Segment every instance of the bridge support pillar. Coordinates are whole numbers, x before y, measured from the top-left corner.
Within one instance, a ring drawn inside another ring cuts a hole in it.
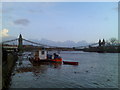
[[[22,40],[23,42],[22,36],[20,33],[18,40],[18,51],[21,52],[23,51],[23,43]]]

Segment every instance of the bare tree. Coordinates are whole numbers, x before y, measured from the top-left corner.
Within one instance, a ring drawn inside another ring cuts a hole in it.
[[[114,38],[110,38],[109,42],[112,44],[115,44],[119,41],[117,39],[113,37]]]

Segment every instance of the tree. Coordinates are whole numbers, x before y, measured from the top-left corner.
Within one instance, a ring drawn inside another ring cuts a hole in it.
[[[106,40],[106,46],[110,46],[110,44],[109,40]]]
[[[115,44],[119,41],[117,39],[113,37],[114,38],[110,38],[109,42],[112,44]]]

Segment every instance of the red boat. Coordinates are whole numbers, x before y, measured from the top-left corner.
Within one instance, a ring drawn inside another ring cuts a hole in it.
[[[32,56],[28,59],[32,62],[38,62],[36,63],[41,62],[62,62],[62,58],[57,54],[55,52],[52,56],[52,54],[47,54],[49,53],[45,50],[38,50],[40,51],[36,51],[33,56]]]
[[[62,58],[58,58],[54,59],[50,59],[50,61],[57,62],[62,62]]]
[[[43,62],[62,62],[62,58],[51,59],[47,59],[41,60],[38,58],[30,58],[28,59],[32,62],[38,62],[36,63]]]
[[[63,61],[64,64],[76,65],[78,65],[78,62],[73,62],[67,61]]]

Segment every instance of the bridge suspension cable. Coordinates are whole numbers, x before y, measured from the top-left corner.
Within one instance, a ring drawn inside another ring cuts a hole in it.
[[[22,37],[21,35],[21,40],[23,40],[30,43],[41,46],[46,47],[56,48],[60,48],[62,47],[48,45],[43,44],[35,42],[28,40],[27,40],[23,38]],[[77,48],[81,48],[90,46],[97,45],[99,43],[94,43],[89,45],[76,47]],[[20,39],[20,36],[19,38],[11,40],[1,42],[4,43],[2,44],[15,41]]]
[[[84,46],[79,46],[75,48],[83,48],[95,45],[99,44],[97,43],[92,43],[92,44]]]
[[[51,47],[55,47],[57,46],[52,46],[43,44],[37,43],[29,40],[23,39],[25,41],[31,43],[42,46]]]
[[[2,42],[2,43],[6,43],[18,40],[18,38],[16,39],[10,40]]]
[[[34,44],[42,46],[48,46],[46,45],[34,42],[29,40],[23,39],[24,41]]]
[[[92,43],[94,44],[90,44],[90,46],[99,44],[97,43]]]

